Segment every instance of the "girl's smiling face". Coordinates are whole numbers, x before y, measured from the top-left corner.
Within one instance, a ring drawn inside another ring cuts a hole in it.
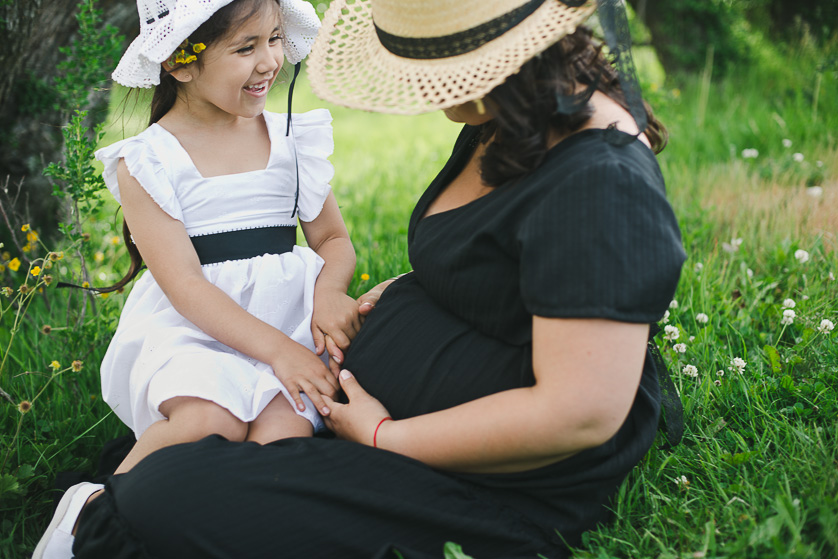
[[[182,84],[182,92],[191,113],[199,113],[206,118],[223,118],[230,114],[235,117],[254,118],[264,111],[267,93],[275,80],[284,60],[280,31],[281,26],[279,9],[275,2],[266,2],[263,8],[220,40],[212,44],[200,55],[203,59],[200,69],[195,65],[182,67],[172,73]]]

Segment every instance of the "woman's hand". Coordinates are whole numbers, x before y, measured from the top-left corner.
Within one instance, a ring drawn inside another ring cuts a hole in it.
[[[362,321],[374,308],[386,288],[396,280],[406,274],[402,274],[394,278],[392,278],[384,281],[375,286],[366,293],[360,296],[357,300]]]
[[[339,369],[338,365],[342,363],[344,358],[343,352],[348,348],[361,326],[361,320],[358,303],[344,292],[330,289],[316,289],[314,301],[314,309],[311,328],[314,341],[316,354],[321,356],[325,350],[331,358],[330,367],[335,376]]]
[[[328,397],[324,397],[330,412],[323,415],[326,426],[335,433],[339,438],[373,446],[375,432],[382,420],[390,415],[379,401],[368,394],[359,384],[354,376],[348,370],[342,370],[339,375],[340,384],[349,401],[346,405],[332,401]],[[378,436],[381,441],[381,432],[395,422],[388,421],[380,426]]]

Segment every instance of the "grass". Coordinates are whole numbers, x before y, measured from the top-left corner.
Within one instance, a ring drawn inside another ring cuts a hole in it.
[[[719,83],[687,75],[669,83],[647,83],[648,95],[672,137],[660,160],[689,255],[667,325],[677,329],[678,339],[659,339],[685,406],[686,432],[682,444],[671,451],[655,447],[621,487],[614,505],[615,521],[588,534],[578,557],[733,558],[837,557],[838,548],[838,332],[820,331],[823,319],[838,323],[838,179],[838,83],[833,73],[817,70],[838,45],[819,50],[803,42],[784,54],[786,63],[749,68]],[[12,344],[0,383],[14,403],[0,402],[0,558],[27,557],[49,517],[55,473],[70,470],[92,473],[101,444],[126,430],[99,399],[98,367],[125,296],[85,299],[79,294],[49,289],[33,297],[18,329],[11,328],[15,310],[4,297],[0,349]],[[335,119],[334,189],[358,251],[358,268],[350,292],[357,295],[376,282],[409,269],[404,238],[411,207],[447,157],[459,128],[439,114],[411,117],[374,115],[327,105]],[[115,243],[114,204],[85,222],[91,238],[52,269],[61,280],[73,274],[82,255],[91,265],[93,282],[109,283],[125,268],[121,245]],[[8,262],[21,254],[17,247],[4,247],[0,284],[18,288],[29,270],[25,265],[13,273]],[[132,117],[113,116],[104,144],[142,128],[141,109]],[[295,96],[295,111],[322,107],[303,79]],[[74,359],[84,361],[83,371],[57,374],[48,365],[56,359],[64,370]],[[787,298],[795,301],[793,324],[782,325]],[[284,89],[270,100],[272,110],[284,111]],[[22,415],[15,406],[23,400],[34,401],[30,412]],[[730,363],[737,357],[747,362],[741,374]],[[744,149],[757,149],[758,158],[743,158]],[[697,377],[681,372],[695,366]]]

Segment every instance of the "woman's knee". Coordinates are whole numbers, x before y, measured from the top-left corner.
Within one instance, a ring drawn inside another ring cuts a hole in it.
[[[177,397],[166,401],[159,408],[162,414],[167,417],[170,424],[174,426],[187,437],[187,440],[198,440],[206,436],[217,434],[231,441],[244,441],[248,431],[248,425],[240,420],[226,409],[211,401],[192,397]]]

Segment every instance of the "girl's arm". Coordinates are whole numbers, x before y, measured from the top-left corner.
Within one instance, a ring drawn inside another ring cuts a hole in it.
[[[272,366],[276,375],[285,385],[301,411],[305,408],[299,392],[305,392],[319,410],[325,408],[321,394],[334,396],[338,387],[335,379],[317,356],[273,327],[250,314],[221,290],[206,280],[202,272],[200,262],[183,224],[165,213],[135,179],[129,173],[124,160],[120,160],[117,175],[124,215],[136,244],[153,277],[179,313],[206,333],[221,342],[249,356]]]
[[[399,421],[386,421],[378,427],[377,446],[412,457],[436,468],[475,473],[497,473],[521,471],[544,466],[605,442],[615,434],[626,419],[638,389],[647,347],[648,325],[624,323],[599,319],[564,319],[533,317],[533,362],[535,386],[504,391],[445,410]],[[343,405],[326,401],[331,411],[326,423],[341,437],[372,446],[376,427],[387,414],[386,409],[360,387],[352,376],[342,371],[340,381],[351,403]]]
[[[360,328],[360,316],[357,302],[346,294],[355,269],[355,252],[333,194],[330,192],[318,217],[310,222],[301,222],[308,245],[326,262],[316,281],[314,300],[314,315],[312,321],[312,331],[318,356],[326,349],[332,357],[333,373],[338,371],[337,365],[343,361],[343,353]]]

